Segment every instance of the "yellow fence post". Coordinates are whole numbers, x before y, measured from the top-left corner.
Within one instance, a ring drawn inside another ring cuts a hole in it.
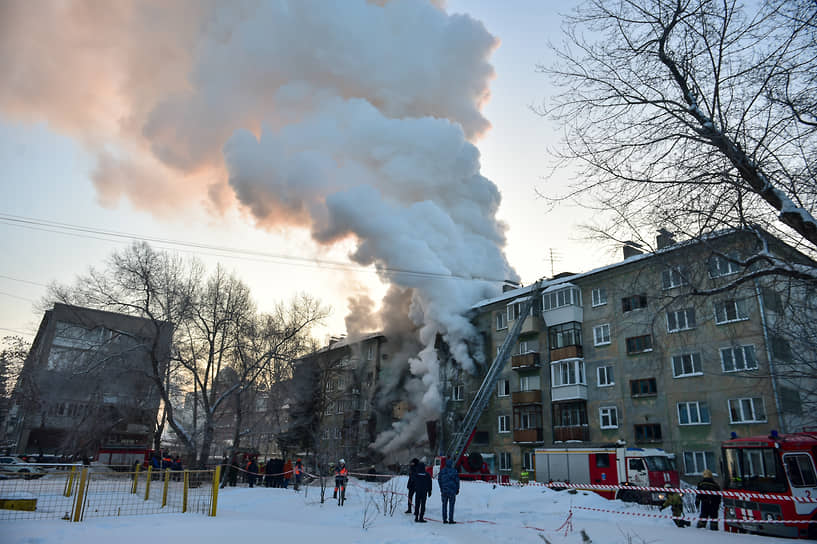
[[[64,497],[70,497],[72,493],[73,489],[73,484],[76,472],[76,466],[72,466],[67,478],[64,490]]]
[[[210,516],[214,517],[216,516],[219,487],[221,466],[217,464],[213,472],[213,477],[211,499],[211,507]]]
[[[131,491],[132,495],[137,493],[138,483],[138,478],[140,470],[140,466],[138,465],[137,465],[133,474],[133,482]]]
[[[168,491],[169,485],[170,473],[169,469],[166,468],[164,478],[163,494],[162,503],[162,508],[166,507],[167,501]]]
[[[86,488],[88,481],[88,468],[83,468],[80,475],[80,480],[75,500],[73,504],[73,509],[71,519],[75,522],[81,521],[84,507]]]
[[[188,493],[189,485],[189,472],[186,468],[184,471],[183,490],[183,498],[182,511],[184,514],[187,510]]]
[[[147,469],[146,478],[146,484],[144,500],[146,501],[149,500],[150,487],[151,483],[152,475],[152,466],[149,465]]]

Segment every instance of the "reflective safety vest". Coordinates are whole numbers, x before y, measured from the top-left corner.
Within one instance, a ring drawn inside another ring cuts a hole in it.
[[[294,474],[296,475],[300,475],[302,471],[302,468],[300,464],[296,464],[294,467]]]

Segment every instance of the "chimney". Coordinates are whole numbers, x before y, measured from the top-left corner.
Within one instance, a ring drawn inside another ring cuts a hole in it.
[[[508,291],[520,288],[522,285],[518,282],[517,282],[510,280],[505,280],[502,287],[502,292],[504,293]]]
[[[672,245],[676,243],[672,233],[668,231],[664,228],[660,228],[656,240],[656,246],[659,250]]]
[[[625,241],[623,248],[623,255],[625,259],[638,255],[643,254],[642,246],[634,241]]]

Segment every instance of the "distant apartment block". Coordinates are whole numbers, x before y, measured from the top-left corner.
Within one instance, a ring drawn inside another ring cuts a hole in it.
[[[160,324],[159,331],[151,320],[115,313],[56,303],[53,309],[46,311],[27,358],[14,394],[12,407],[5,426],[6,434],[17,453],[30,453],[96,455],[100,448],[113,449],[152,448],[153,432],[161,399],[151,377],[154,360],[162,369],[169,359],[171,328],[167,323]]]

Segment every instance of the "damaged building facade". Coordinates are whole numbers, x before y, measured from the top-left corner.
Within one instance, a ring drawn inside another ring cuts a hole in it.
[[[623,439],[630,446],[658,447],[674,454],[680,474],[696,478],[707,468],[719,473],[719,444],[733,433],[743,436],[796,431],[815,423],[815,347],[808,328],[814,318],[814,291],[802,283],[769,276],[743,282],[733,288],[707,296],[695,293],[729,284],[745,272],[736,261],[758,252],[758,240],[753,233],[732,231],[678,244],[668,236],[659,237],[657,251],[646,253],[632,246],[624,247],[624,261],[581,274],[567,274],[542,282],[535,293],[532,286],[508,289],[500,296],[474,305],[474,320],[486,339],[487,358],[495,357],[515,319],[526,320],[497,384],[493,398],[480,419],[470,450],[495,459],[498,472],[516,477],[533,467],[535,448],[557,444],[608,443]],[[482,382],[480,377],[465,377],[448,390],[448,410],[462,414]],[[768,249],[792,262],[815,263],[775,239],[768,238]],[[534,297],[533,310],[526,316],[519,313],[526,298]]]
[[[157,413],[160,405],[160,395],[151,377],[154,357],[162,369],[170,356],[170,324],[160,324],[158,332],[155,321],[116,313],[56,303],[51,310],[46,311],[23,367],[13,398],[13,404],[6,422],[6,433],[14,445],[14,451],[21,454],[96,455],[102,448],[110,451],[131,449],[142,450],[151,448]]]

